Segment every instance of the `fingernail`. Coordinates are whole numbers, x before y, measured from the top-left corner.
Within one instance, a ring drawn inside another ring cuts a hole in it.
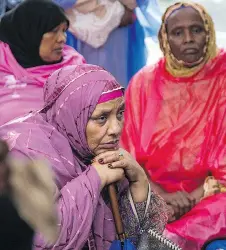
[[[108,168],[113,169],[113,166],[110,162],[108,165]]]
[[[103,162],[104,162],[102,158],[97,161],[101,164],[103,164]]]

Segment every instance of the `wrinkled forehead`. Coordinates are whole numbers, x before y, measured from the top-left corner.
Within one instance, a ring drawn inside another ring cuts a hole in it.
[[[125,108],[125,100],[123,95],[120,96],[109,100],[108,100],[105,102],[98,102],[98,104],[96,106],[92,115],[96,115],[102,113],[106,113],[117,112],[120,108],[123,109]]]
[[[165,19],[165,23],[166,27],[167,30],[172,29],[179,27],[186,27],[196,25],[200,25],[204,26],[204,21],[199,11],[192,6],[183,6],[183,5],[179,7],[174,9],[168,13]]]

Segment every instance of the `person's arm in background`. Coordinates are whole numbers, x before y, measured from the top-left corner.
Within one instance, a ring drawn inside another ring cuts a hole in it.
[[[162,233],[165,227],[167,220],[167,213],[168,215],[167,207],[165,203],[161,197],[155,193],[151,191],[150,185],[148,193],[146,200],[143,202],[134,202],[131,192],[125,190],[125,192],[120,195],[120,199],[119,205],[123,223],[124,224],[125,232],[135,245],[137,244],[139,235],[142,229],[147,232],[150,229],[154,230],[160,233]]]

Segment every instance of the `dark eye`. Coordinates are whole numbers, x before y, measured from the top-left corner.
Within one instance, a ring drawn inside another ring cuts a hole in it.
[[[193,27],[192,30],[193,33],[201,33],[203,30],[203,28],[199,27]]]
[[[107,117],[103,115],[104,116],[100,116],[100,117],[96,119],[97,122],[102,124],[106,122],[107,118]]]
[[[122,110],[120,110],[117,115],[118,120],[120,120],[124,118],[124,109]]]
[[[174,36],[181,36],[182,35],[182,31],[180,30],[175,30],[173,33]]]

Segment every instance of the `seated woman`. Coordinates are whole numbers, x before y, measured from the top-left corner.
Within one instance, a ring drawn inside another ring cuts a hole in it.
[[[128,90],[126,97],[125,125],[122,137],[122,144],[150,174],[152,186],[167,202],[172,212],[171,223],[167,225],[166,233],[184,249],[192,250],[201,248],[202,244],[214,236],[218,237],[226,235],[226,196],[224,187],[226,183],[226,142],[226,53],[216,47],[214,25],[212,19],[200,5],[188,3],[178,3],[168,8],[163,18],[159,39],[164,56],[155,66],[148,66],[140,71],[133,79]]]
[[[65,33],[69,26],[69,22],[62,9],[50,0],[26,0],[11,11],[5,14],[0,23],[0,114],[0,125],[14,118],[25,114],[33,110],[39,109],[43,104],[43,86],[48,76],[56,70],[67,65],[75,65],[84,63],[84,59],[73,49],[65,45],[66,39]]]
[[[15,120],[1,127],[0,132],[0,137],[8,142],[11,152],[11,156],[17,159],[45,159],[55,174],[56,192],[56,198],[59,214],[59,222],[60,234],[54,246],[44,243],[41,237],[37,236],[35,242],[35,249],[42,249],[47,247],[59,249],[82,249],[85,245],[91,249],[104,249],[108,250],[116,235],[112,214],[109,205],[109,199],[105,188],[109,183],[125,181],[118,185],[120,207],[126,232],[135,242],[141,229],[153,228],[162,233],[166,220],[166,212],[163,200],[150,191],[146,174],[140,166],[126,151],[119,149],[119,141],[123,124],[124,102],[123,89],[108,72],[97,66],[83,64],[79,66],[67,66],[53,73],[45,85],[44,92],[45,106],[42,110],[30,114],[26,117]],[[124,180],[125,175],[128,181]]]

